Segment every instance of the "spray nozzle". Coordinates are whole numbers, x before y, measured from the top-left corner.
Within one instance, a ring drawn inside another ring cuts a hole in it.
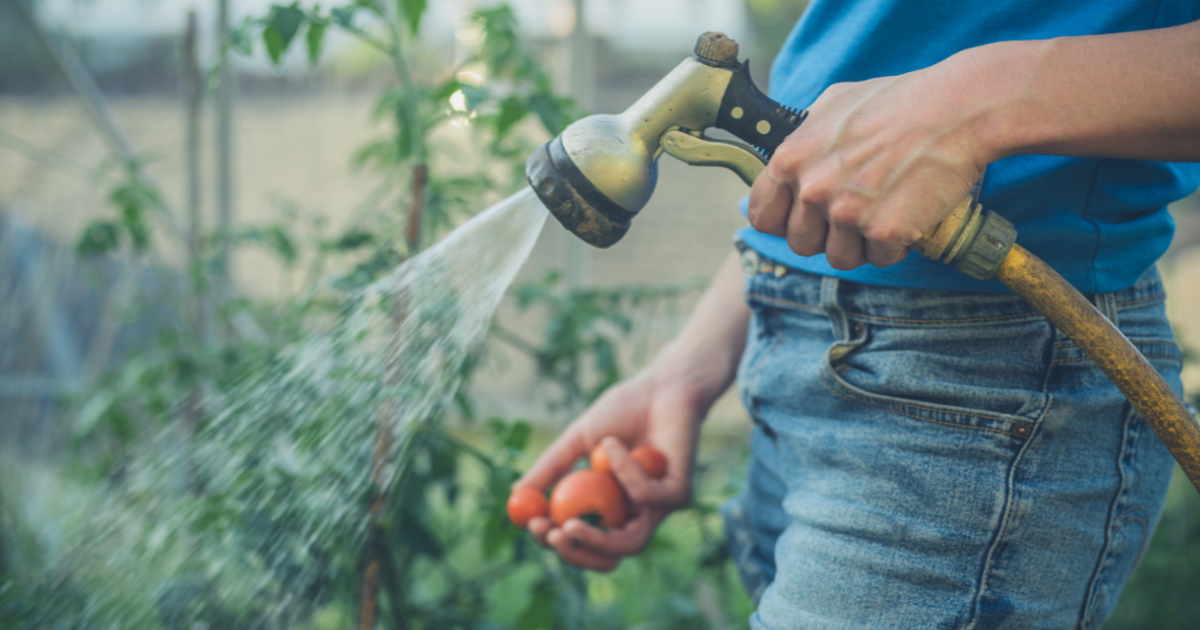
[[[736,42],[720,33],[710,32],[699,36],[694,53],[620,115],[592,115],[571,124],[560,136],[540,147],[527,161],[525,176],[542,202],[566,228],[593,246],[608,247],[624,236],[632,220],[651,197],[657,180],[657,160],[663,151],[689,164],[722,166],[734,171],[749,185],[776,148],[803,120],[805,113],[774,102],[759,91],[750,79],[748,62],[738,62]],[[703,131],[712,127],[723,128],[746,143],[732,142],[705,137]]]

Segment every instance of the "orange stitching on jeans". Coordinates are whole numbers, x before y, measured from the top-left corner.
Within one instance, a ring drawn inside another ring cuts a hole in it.
[[[1180,356],[1175,355],[1155,354],[1143,354],[1142,356],[1149,358],[1153,358],[1170,359],[1178,361],[1182,360]],[[1076,358],[1053,359],[1050,363],[1061,363],[1087,361],[1091,359],[1088,357],[1078,357]]]
[[[1161,292],[1157,294],[1149,297],[1126,301],[1116,302],[1116,305],[1120,306],[1124,306],[1146,302],[1160,299],[1166,296],[1165,292]]]
[[[803,303],[779,298],[775,298],[758,293],[750,292],[749,296],[769,302],[779,303],[817,311],[824,313],[826,310],[818,306],[815,306]]]
[[[1129,341],[1136,346],[1161,345],[1168,345],[1177,347],[1177,343],[1173,340],[1169,339],[1150,338],[1146,339],[1140,339],[1136,338]],[[1077,347],[1077,345],[1073,342],[1066,342],[1053,345],[1054,348],[1062,348]]]
[[[886,405],[863,397],[851,392],[846,393],[855,396],[851,398],[839,392],[839,389],[845,390],[841,386],[831,382],[827,375],[822,370],[822,378],[835,395],[846,400],[858,401],[901,415],[919,420],[948,426],[993,432],[1014,437],[1010,431],[941,421],[906,413],[893,408],[892,404]],[[1012,423],[1012,421],[998,419],[987,416],[929,409],[913,405],[894,403],[895,406],[907,407],[970,417],[981,417]]]
[[[939,319],[935,320],[895,318],[852,312],[845,312],[848,318],[863,318],[877,320],[910,323],[948,323],[993,321],[1035,316],[1039,314],[1035,312],[1030,312],[1019,314],[1001,316],[977,318],[947,319]],[[775,298],[752,292],[750,296],[766,301],[825,312],[823,308],[780,298]]]

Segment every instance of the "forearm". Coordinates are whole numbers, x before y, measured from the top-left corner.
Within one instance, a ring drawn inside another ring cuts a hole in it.
[[[738,255],[732,252],[715,275],[712,283],[699,301],[681,332],[659,355],[649,369],[653,377],[665,386],[681,393],[702,409],[707,409],[735,378],[738,363],[743,352],[750,313],[743,296],[743,281]]]
[[[1034,41],[1004,42],[966,51],[945,62],[951,76],[957,75],[959,106],[977,110],[973,130],[988,162],[1011,155],[1031,153],[1173,161],[1200,161],[1200,39],[1200,22],[1175,27],[1146,31]]]

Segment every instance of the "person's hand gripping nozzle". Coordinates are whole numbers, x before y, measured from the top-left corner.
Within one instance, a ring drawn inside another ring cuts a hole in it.
[[[558,137],[538,148],[526,163],[526,178],[544,205],[570,231],[595,247],[609,247],[625,235],[631,222],[652,195],[657,179],[657,161],[663,151],[691,165],[728,167],[750,186],[783,140],[801,125],[808,113],[773,102],[752,83],[747,62],[738,62],[738,44],[720,33],[708,32],[699,37],[693,54],[620,115],[591,115],[572,124]],[[968,198],[933,230],[911,245],[911,249],[934,260],[940,259],[977,280],[998,279],[1070,337],[1134,405],[1166,445],[1200,492],[1200,426],[1182,401],[1139,352],[1086,298],[1041,260],[1015,243],[1017,234],[1011,223]],[[713,127],[727,131],[747,144],[708,138],[703,131]]]

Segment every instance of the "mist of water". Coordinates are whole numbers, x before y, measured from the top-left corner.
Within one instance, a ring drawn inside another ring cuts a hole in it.
[[[474,217],[442,241],[350,297],[343,315],[330,330],[287,349],[274,359],[270,372],[248,375],[232,392],[205,400],[216,417],[192,437],[170,432],[138,448],[114,481],[100,490],[59,488],[44,502],[54,515],[41,535],[60,541],[52,561],[63,573],[45,600],[54,610],[34,611],[33,627],[152,627],[185,617],[197,601],[218,602],[228,611],[208,610],[203,616],[219,626],[222,613],[230,615],[230,626],[248,624],[236,611],[253,610],[262,620],[256,627],[292,627],[303,614],[311,614],[320,577],[336,571],[354,572],[320,550],[360,548],[367,530],[370,498],[393,483],[402,471],[414,427],[440,417],[463,380],[464,370],[486,335],[496,307],[536,241],[548,213],[527,188]]]

